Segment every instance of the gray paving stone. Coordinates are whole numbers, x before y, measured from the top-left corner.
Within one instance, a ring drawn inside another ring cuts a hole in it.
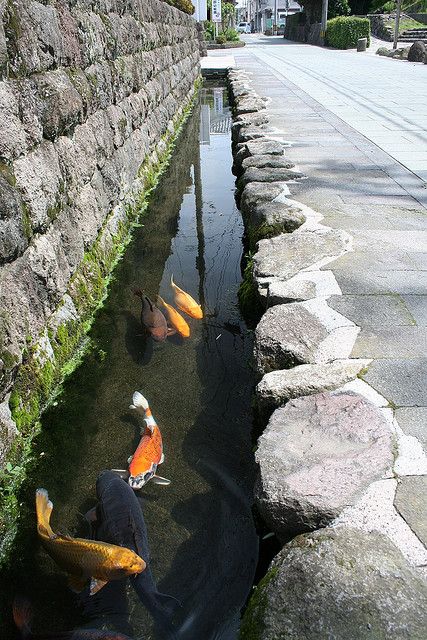
[[[407,476],[401,478],[398,485],[394,502],[395,507],[424,545],[427,545],[427,476]]]
[[[352,271],[348,269],[336,269],[334,264],[327,268],[333,268],[334,274],[343,294],[359,294],[390,293],[420,295],[424,295],[427,290],[427,272],[415,270],[376,270],[364,272],[362,271]]]
[[[413,325],[414,321],[401,298],[395,295],[385,295],[355,295],[333,296],[328,300],[328,304],[333,308],[347,317],[361,327],[377,327],[390,326]]]
[[[427,326],[427,291],[425,295],[407,295],[403,296],[403,297],[408,309],[415,321],[418,326]]]
[[[426,383],[427,375],[427,358],[421,359],[390,359],[376,360],[372,362],[366,374],[362,376],[364,380],[373,386],[377,391],[394,404],[399,407],[427,407],[427,387]]]
[[[358,337],[352,353],[352,357],[385,358],[416,358],[427,357],[427,328],[414,326],[388,327],[384,324],[385,328],[374,328],[362,329]]]
[[[397,409],[395,415],[399,425],[405,434],[416,437],[421,443],[427,452],[427,407],[403,407]]]

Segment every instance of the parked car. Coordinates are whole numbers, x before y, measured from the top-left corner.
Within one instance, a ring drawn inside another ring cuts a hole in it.
[[[241,22],[237,25],[236,30],[240,33],[251,33],[251,26],[249,22]]]

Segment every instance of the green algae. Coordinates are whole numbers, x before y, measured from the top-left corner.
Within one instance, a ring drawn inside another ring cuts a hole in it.
[[[265,628],[264,620],[266,611],[268,606],[268,601],[266,591],[270,583],[274,578],[278,571],[278,567],[272,567],[258,584],[250,599],[242,620],[240,632],[240,640],[259,640]]]
[[[245,257],[245,266],[243,272],[243,278],[238,293],[239,307],[249,327],[253,327],[257,324],[264,310],[261,302],[255,281],[253,275],[253,255],[249,252]]]

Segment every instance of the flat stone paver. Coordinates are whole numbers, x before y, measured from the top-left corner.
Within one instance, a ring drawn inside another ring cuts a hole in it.
[[[395,413],[398,424],[406,434],[417,438],[421,443],[425,451],[427,451],[427,431],[426,427],[427,423],[427,406],[419,407],[401,407],[397,409]]]
[[[401,479],[398,485],[394,502],[395,507],[402,516],[413,531],[425,546],[427,543],[427,502],[426,498],[427,492],[427,476],[408,476]]]
[[[382,359],[374,360],[369,367],[367,373],[363,375],[363,379],[397,407],[427,407],[427,387],[426,383],[427,375],[427,358],[417,359]],[[410,415],[406,417],[410,426],[411,420]]]
[[[333,296],[329,299],[328,304],[337,311],[344,315],[361,327],[378,327],[391,326],[414,325],[414,319],[401,297],[397,295],[385,295],[353,295]]]

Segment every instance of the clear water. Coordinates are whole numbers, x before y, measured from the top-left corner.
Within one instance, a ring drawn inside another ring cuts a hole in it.
[[[249,364],[252,342],[237,305],[237,291],[241,280],[242,222],[235,204],[226,89],[219,87],[205,89],[179,140],[169,168],[163,176],[142,223],[117,270],[106,305],[99,314],[90,335],[94,348],[68,382],[62,395],[43,417],[43,431],[35,444],[36,463],[22,493],[23,514],[11,573],[1,576],[3,622],[13,638],[9,605],[15,592],[26,594],[34,605],[34,631],[71,629],[83,622],[77,598],[67,589],[66,578],[40,547],[35,534],[34,491],[37,486],[46,487],[54,504],[53,529],[73,535],[87,533],[82,515],[95,504],[95,477],[104,468],[126,468],[128,458],[138,443],[141,423],[128,409],[133,391],[140,390],[147,398],[163,434],[165,461],[158,472],[173,481],[168,487],[149,484],[141,491],[154,571],[160,590],[180,598],[183,606],[176,620],[183,640],[237,639],[239,616],[252,585],[257,557],[257,538],[250,508],[254,473],[250,426],[250,411],[253,377]],[[150,296],[158,294],[171,303],[170,274],[178,284],[201,302],[205,312],[204,320],[189,320],[192,338],[185,340],[175,336],[160,344],[144,337],[139,323],[140,301],[132,293],[139,286]],[[155,638],[149,615],[128,588],[129,617],[133,638]]]

